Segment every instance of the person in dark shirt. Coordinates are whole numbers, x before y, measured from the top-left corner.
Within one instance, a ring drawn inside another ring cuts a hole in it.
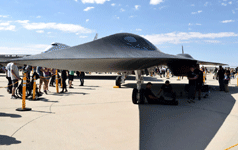
[[[219,82],[220,91],[225,91],[224,82],[224,76],[225,72],[223,68],[221,67],[223,66],[219,66],[219,70],[217,74]]]
[[[169,81],[167,80],[164,85],[163,84],[160,90],[158,95],[160,95],[160,94],[163,90],[163,96],[169,97],[173,98],[174,102],[176,99],[176,95],[173,91],[172,86],[171,86]]]
[[[147,100],[149,104],[159,104],[159,100],[158,97],[155,96],[151,90],[152,84],[153,83],[149,82],[146,84],[146,88],[144,93]]]
[[[224,82],[224,86],[225,92],[229,92],[228,83],[229,85],[230,77],[230,72],[228,71],[225,72]]]
[[[190,103],[193,102],[191,103],[195,103],[194,98],[194,96],[196,88],[196,81],[198,77],[194,71],[195,70],[194,66],[192,66],[190,67],[190,71],[187,76],[187,77],[189,81],[189,88],[188,99],[190,99],[186,102]]]
[[[201,90],[203,83],[203,72],[200,70],[199,65],[198,63],[196,66],[196,69],[194,71],[195,73],[198,77],[196,81],[196,88],[194,98],[196,94],[196,91],[198,91],[198,99],[201,100]]]
[[[62,85],[62,91],[59,93],[62,93],[67,92],[66,83],[67,75],[67,71],[66,70],[62,70],[61,77],[63,87]]]
[[[81,84],[79,85],[81,86],[85,85],[84,84],[85,73],[81,71],[79,76]]]

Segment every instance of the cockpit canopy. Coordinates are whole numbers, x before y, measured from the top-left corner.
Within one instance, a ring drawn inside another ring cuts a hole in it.
[[[52,51],[60,50],[71,47],[67,45],[61,43],[53,42],[50,46],[46,48],[46,49],[43,53],[51,52]]]

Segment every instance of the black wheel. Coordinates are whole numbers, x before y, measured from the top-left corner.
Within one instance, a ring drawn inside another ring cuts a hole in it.
[[[117,76],[116,79],[116,86],[119,86],[121,89],[121,76]]]
[[[133,104],[138,104],[139,102],[137,97],[138,91],[136,88],[134,88],[132,94],[132,100]],[[141,89],[140,92],[140,104],[143,104],[145,102],[144,89]]]
[[[21,86],[17,88],[15,94],[17,97],[22,98],[22,86]],[[27,98],[31,95],[31,91],[27,90],[26,91],[26,98]]]
[[[133,104],[138,104],[138,101],[137,96],[138,90],[135,88],[134,87],[132,94],[132,100]]]

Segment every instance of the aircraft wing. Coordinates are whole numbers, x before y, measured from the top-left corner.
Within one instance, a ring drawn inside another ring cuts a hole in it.
[[[171,70],[178,74],[183,74],[189,69],[189,65],[193,65],[197,63],[197,61],[191,57],[186,57],[178,55],[173,55],[167,54],[162,52],[158,49],[151,43],[147,40],[137,35],[126,33],[120,33],[109,36],[87,43],[67,48],[66,49],[50,51],[50,52],[12,60],[13,61],[20,64],[26,64],[34,66],[39,66],[58,69],[79,71],[92,72],[110,72],[127,71],[138,70],[148,68],[153,66],[162,65],[166,65],[173,69]]]
[[[198,63],[201,65],[209,65],[220,66],[218,65],[224,66],[228,66],[228,64],[226,64],[215,62],[202,61],[198,60]]]
[[[106,72],[110,71],[114,72],[121,71],[128,71],[142,69],[157,65],[167,65],[167,63],[173,60],[183,60],[196,61],[189,58],[180,58],[175,55],[171,55],[163,53],[147,40],[137,35],[126,33],[119,33],[121,34],[116,34],[87,43],[68,48],[62,50],[58,50],[22,58],[11,60],[20,64],[28,64],[34,66],[39,66],[59,69],[81,71],[79,70],[94,72]]]

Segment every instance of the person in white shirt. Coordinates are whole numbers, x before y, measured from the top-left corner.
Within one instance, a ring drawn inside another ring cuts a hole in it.
[[[8,63],[5,69],[6,71],[6,77],[8,81],[7,91],[11,94],[12,92],[12,88],[11,75],[11,65],[14,63],[10,62],[12,63]]]
[[[22,80],[21,79],[19,75],[19,72],[18,67],[14,64],[16,63],[13,63],[10,68],[11,72],[11,78],[13,87],[12,90],[12,97],[10,98],[14,99],[18,98],[15,96],[15,92],[16,88],[18,85],[18,80]]]

